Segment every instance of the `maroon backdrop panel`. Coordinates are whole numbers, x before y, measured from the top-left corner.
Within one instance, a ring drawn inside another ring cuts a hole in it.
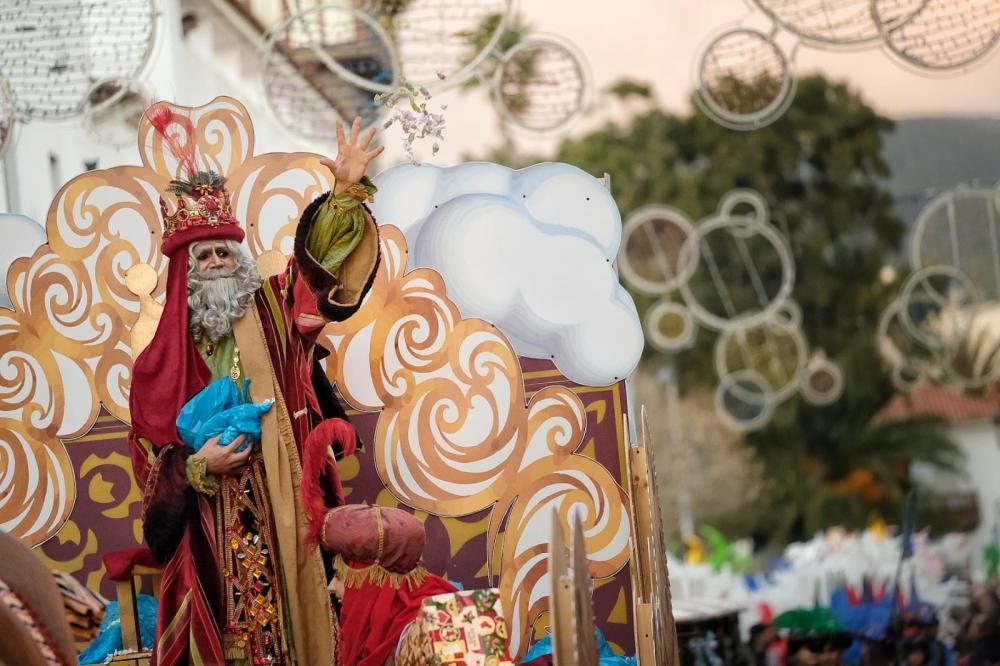
[[[41,554],[53,568],[71,572],[83,583],[113,600],[114,584],[105,578],[101,556],[107,552],[137,546],[142,536],[139,519],[140,495],[131,474],[126,438],[127,426],[103,411],[88,435],[65,443],[77,473],[77,498],[68,522],[56,536],[41,546]],[[624,382],[606,387],[583,387],[568,381],[548,362],[521,358],[527,397],[552,384],[564,385],[578,394],[587,409],[588,423],[584,443],[578,453],[598,460],[620,483],[624,483],[624,437],[620,423],[627,408]],[[492,577],[487,562],[486,530],[490,514],[487,510],[459,518],[446,518],[418,513],[425,519],[428,535],[425,563],[430,570],[444,574],[469,589],[496,585],[500,548],[494,555]],[[596,621],[608,640],[631,654],[634,650],[630,579],[627,567],[612,577],[596,581],[594,599]],[[397,504],[377,475],[370,445],[363,453],[342,462],[348,502]],[[371,443],[379,414],[352,414],[351,418],[365,443]],[[544,615],[536,625],[536,632],[543,632],[547,623]]]
[[[132,474],[127,441],[128,426],[103,410],[86,436],[64,442],[77,475],[77,495],[69,519],[59,532],[40,547],[41,555],[52,568],[69,572],[90,588],[114,600],[114,583],[105,578],[101,556],[116,550],[137,547],[141,538],[140,505],[141,497]]]
[[[627,406],[624,382],[606,387],[585,387],[570,382],[548,361],[520,358],[527,399],[546,386],[563,385],[578,394],[587,409],[588,423],[584,443],[579,452],[600,462],[621,485],[625,482],[624,453],[625,443],[621,425]],[[487,547],[485,531],[491,511],[485,510],[460,518],[443,518],[418,512],[425,520],[428,536],[425,562],[430,570],[444,574],[469,589],[486,587],[497,584],[496,577],[491,580],[486,565]],[[630,654],[634,653],[630,576],[627,567],[614,576],[595,582],[594,603],[597,623],[609,641]],[[387,491],[375,468],[371,447],[357,456],[358,469],[348,472],[345,487],[348,502],[398,503]],[[352,412],[351,418],[365,442],[371,442],[379,415]],[[545,630],[545,616],[536,625],[536,634]],[[500,566],[499,559],[494,559],[495,568]]]

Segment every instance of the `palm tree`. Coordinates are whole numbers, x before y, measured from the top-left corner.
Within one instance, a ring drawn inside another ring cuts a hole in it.
[[[909,472],[911,463],[921,462],[937,470],[961,474],[962,451],[949,436],[941,419],[916,417],[899,420],[886,420],[879,415],[892,393],[882,382],[873,381],[875,373],[858,369],[848,358],[844,373],[847,386],[841,400],[828,407],[814,407],[801,402],[790,405],[783,418],[763,431],[748,436],[748,442],[756,449],[768,472],[769,488],[761,525],[770,535],[772,542],[809,538],[815,531],[834,525],[856,528],[863,527],[875,513],[889,517],[900,515],[905,497],[913,485]],[[859,353],[856,361],[872,360],[868,353]],[[864,376],[864,381],[849,381]]]

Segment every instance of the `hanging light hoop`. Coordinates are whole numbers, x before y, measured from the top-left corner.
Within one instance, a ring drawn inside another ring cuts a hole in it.
[[[345,13],[369,27],[378,39],[384,43],[394,81],[389,84],[381,84],[359,76],[345,67],[319,48],[312,47],[320,61],[329,69],[345,81],[361,89],[377,93],[394,92],[398,87],[400,64],[394,43],[388,32],[369,14],[352,8],[333,5],[322,5],[305,10],[289,17],[266,34],[262,50],[262,66],[266,67],[268,59],[273,55],[275,45],[281,35],[297,22],[320,12],[336,11]]]
[[[782,116],[794,100],[797,89],[798,81],[791,69],[794,52],[791,58],[767,35],[757,30],[741,27],[729,27],[718,33],[708,40],[695,62],[694,80],[696,89],[695,100],[699,107],[716,123],[729,129],[740,131],[750,131],[768,126]],[[722,106],[709,91],[703,77],[707,61],[714,46],[726,38],[741,33],[768,44],[780,61],[782,70],[781,85],[776,95],[762,109],[746,114],[736,113]]]
[[[25,91],[19,91],[14,82],[8,81],[10,96],[13,101],[14,114],[22,120],[34,118],[49,120],[62,120],[79,116],[82,112],[83,103],[86,98],[82,94],[75,106],[56,104],[41,105],[36,99],[37,95],[25,95]],[[106,80],[110,78],[131,79],[139,80],[149,65],[158,42],[157,38],[158,26],[161,15],[156,0],[129,0],[129,10],[133,6],[141,12],[148,9],[148,14],[143,13],[143,18],[148,17],[148,39],[144,40],[142,54],[133,60],[134,66],[127,71],[118,71],[101,78]],[[85,8],[92,13],[95,8],[100,8],[102,4],[112,5],[108,0],[103,2],[90,4]],[[93,66],[86,73],[88,79],[94,79]],[[0,70],[4,69],[4,58],[0,58]],[[31,37],[22,37],[19,46],[25,44],[24,40]],[[74,90],[80,90],[83,85],[73,85]],[[32,2],[28,2],[24,4],[30,11]],[[5,50],[0,42],[0,57]],[[119,1],[114,3],[115,7],[123,3]],[[36,10],[40,7],[42,3],[37,3]],[[98,65],[108,65],[99,61]],[[44,6],[38,11],[45,11]],[[8,72],[8,78],[13,79]]]
[[[405,73],[406,61],[403,55],[399,56],[402,75],[416,85],[424,86],[433,93],[438,93],[461,85],[478,73],[482,64],[491,57],[497,57],[495,53],[504,33],[512,23],[511,17],[515,14],[515,0],[504,0],[505,6],[502,12],[498,12],[500,16],[497,26],[479,51],[467,62],[454,72],[440,72],[446,78],[442,79],[437,76],[422,78],[412,78]],[[401,14],[405,16],[406,12],[415,10],[411,8],[403,10]],[[403,51],[398,43],[393,42],[398,51]],[[411,0],[411,3],[416,3],[420,0]]]
[[[587,107],[590,100],[591,77],[584,54],[573,44],[560,36],[547,34],[533,34],[510,49],[501,56],[493,76],[491,90],[497,109],[503,118],[525,130],[537,133],[552,132],[564,126],[580,115]],[[502,86],[505,67],[515,56],[524,51],[544,48],[553,48],[561,51],[570,58],[581,85],[576,97],[576,107],[573,112],[553,124],[542,127],[528,126],[512,112],[503,101]]]
[[[902,17],[883,17],[879,5],[886,0],[870,0],[872,18],[879,30],[884,49],[893,58],[910,70],[923,75],[946,77],[964,74],[981,64],[1000,43],[1000,11],[994,0],[983,0],[982,11],[989,7],[996,13],[992,18],[995,22],[992,35],[969,54],[954,61],[934,61],[927,56],[921,57],[911,52],[916,48],[933,48],[935,41],[941,47],[937,54],[956,52],[961,52],[961,45],[957,44],[957,37],[949,32],[946,37],[939,37],[933,30],[918,31],[913,38],[897,40],[895,34],[904,31],[914,23],[920,23],[921,15],[941,3],[936,0],[921,0],[910,13]],[[961,17],[962,21],[971,26],[982,25],[979,21],[965,21],[965,17]],[[948,17],[952,25],[957,21],[952,17]]]
[[[690,220],[678,209],[661,205],[650,205],[642,208],[630,214],[623,224],[618,261],[618,265],[625,280],[637,289],[652,295],[662,295],[678,289],[694,275],[700,259],[700,246],[698,233]],[[628,255],[632,237],[645,227],[660,221],[665,222],[674,227],[684,235],[677,253],[678,258],[684,260],[683,265],[674,267],[668,265],[662,280],[653,280],[641,274],[634,259]]]

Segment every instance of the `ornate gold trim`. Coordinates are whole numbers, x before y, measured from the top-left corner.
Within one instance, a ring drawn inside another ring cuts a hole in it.
[[[346,587],[358,589],[368,582],[381,587],[387,585],[398,590],[405,582],[414,587],[418,587],[424,583],[428,574],[427,570],[419,565],[409,572],[404,574],[389,571],[376,562],[363,568],[354,567],[344,561],[341,555],[337,555],[334,564],[334,568],[336,575]]]
[[[189,484],[198,492],[209,497],[214,497],[219,488],[219,480],[214,475],[207,472],[207,459],[203,458],[197,458],[194,454],[186,458],[186,476]]]

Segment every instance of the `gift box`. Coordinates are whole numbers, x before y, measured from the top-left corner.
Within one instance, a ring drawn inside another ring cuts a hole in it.
[[[509,637],[507,624],[503,616],[498,589],[458,591],[458,592],[430,597],[425,600],[419,613],[402,640],[397,664],[404,666],[515,666],[508,649]]]

